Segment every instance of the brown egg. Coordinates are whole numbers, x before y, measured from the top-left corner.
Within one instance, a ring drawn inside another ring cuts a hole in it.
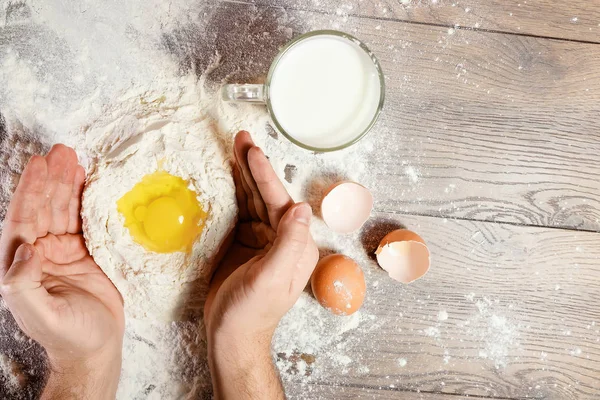
[[[340,315],[349,315],[357,311],[363,303],[366,292],[366,286],[363,272],[357,263],[350,258],[339,254],[332,254],[321,259],[317,265],[311,277],[311,285],[313,293],[321,305],[335,314]]]
[[[423,239],[417,234],[411,231],[404,229],[400,229],[389,233],[382,239],[376,252],[378,264],[387,271],[390,277],[403,283],[410,283],[420,278],[426,274],[430,266],[430,252]]]

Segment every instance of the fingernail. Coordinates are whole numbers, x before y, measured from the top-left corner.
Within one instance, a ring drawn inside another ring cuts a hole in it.
[[[13,261],[13,263],[21,262],[29,260],[32,256],[32,252],[31,247],[29,244],[23,244],[21,245],[20,245],[15,254]]]
[[[312,210],[310,206],[306,203],[302,203],[295,208],[294,213],[293,215],[296,220],[297,221],[306,225],[309,225],[312,217]]]

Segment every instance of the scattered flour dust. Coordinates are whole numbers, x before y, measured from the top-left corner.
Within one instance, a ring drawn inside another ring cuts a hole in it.
[[[440,330],[436,327],[429,327],[424,330],[425,335],[426,335],[433,338],[440,338]]]
[[[440,310],[438,314],[438,320],[441,321],[446,321],[448,318],[448,313],[444,310]]]
[[[418,170],[418,169],[411,165],[405,167],[405,173],[407,176],[411,184],[415,184],[419,182],[420,178],[420,174]]]
[[[496,369],[502,369],[507,367],[511,359],[517,358],[520,347],[519,337],[522,326],[507,315],[506,311],[511,307],[503,307],[499,300],[483,296],[479,297],[472,293],[464,296],[470,308],[470,312],[466,318],[461,318],[456,321],[449,321],[449,313],[445,310],[440,310],[433,326],[426,327],[419,332],[433,341],[444,350],[441,361],[445,365],[449,364],[454,357],[470,357],[474,360],[480,359],[489,362]],[[458,347],[454,344],[450,344],[459,338],[461,343],[470,343],[472,347],[466,348]],[[458,327],[459,337],[457,338],[450,336]]]
[[[310,295],[304,294],[292,309],[282,320],[275,336],[273,347],[277,357],[277,364],[281,370],[293,373],[296,366],[293,359],[293,354],[298,354],[312,373],[318,374],[321,367],[318,363],[313,363],[320,354],[323,349],[338,341],[341,336],[347,332],[358,328],[363,317],[360,311],[349,316],[337,317],[321,307]],[[346,365],[348,359],[346,354],[335,354],[328,362],[340,365]],[[327,357],[332,355],[327,353]]]
[[[286,19],[275,20],[276,28],[255,32],[262,16],[254,6],[242,6],[254,13],[247,18],[240,13],[240,24],[232,22],[231,13],[217,2],[216,11],[205,4],[176,0],[165,2],[157,0],[105,4],[90,0],[83,0],[75,4],[52,1],[36,4],[0,0],[0,28],[19,29],[20,40],[0,40],[0,205],[2,218],[18,177],[30,155],[44,153],[51,144],[59,142],[75,147],[84,166],[92,168],[95,161],[86,150],[86,127],[117,108],[132,101],[171,95],[178,83],[201,76],[192,97],[202,115],[224,147],[230,149],[235,131],[247,129],[269,157],[274,168],[295,200],[309,200],[318,215],[319,198],[329,185],[340,179],[363,180],[366,174],[365,156],[373,150],[373,135],[347,150],[329,154],[314,154],[298,148],[273,132],[264,106],[225,104],[219,98],[219,86],[241,67],[266,69],[274,53],[265,54],[264,59],[248,62],[248,47],[273,49],[289,39],[292,31]],[[168,323],[128,318],[124,342],[122,375],[117,399],[151,399],[198,398],[210,393],[210,379],[206,362],[206,341],[201,319]],[[317,378],[333,366],[347,372],[350,367],[368,371],[367,367],[356,365],[352,350],[352,332],[366,325],[373,327],[372,316],[358,313],[348,317],[336,317],[324,310],[305,292],[277,329],[273,354],[284,380],[299,376]],[[357,235],[344,237],[332,234],[318,218],[311,228],[320,247],[338,251],[349,249],[348,255],[359,260],[367,260]],[[18,383],[20,374],[7,357],[1,356],[1,373]],[[233,37],[232,27],[241,27],[241,35],[247,42],[209,43],[217,28],[217,39]],[[341,17],[327,25],[318,26],[294,18],[294,23],[303,29],[340,27],[348,18]],[[28,361],[34,371],[44,362],[44,354],[40,352]],[[284,34],[283,42],[269,42],[272,32]]]
[[[479,357],[488,360],[493,363],[496,369],[498,369],[506,367],[510,355],[514,350],[519,348],[519,326],[498,311],[499,307],[498,302],[490,299],[484,296],[480,299],[472,299],[477,310],[475,314],[464,322],[464,330],[467,336],[471,336],[475,343],[481,343],[481,347],[478,352]]]
[[[4,354],[0,353],[0,374],[3,378],[9,392],[15,394],[19,392],[25,382],[25,378],[21,370],[21,366],[16,362]]]

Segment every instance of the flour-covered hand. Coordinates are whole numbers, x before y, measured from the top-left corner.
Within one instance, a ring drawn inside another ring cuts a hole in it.
[[[284,396],[271,360],[270,351],[271,338],[280,320],[295,303],[308,282],[318,259],[318,250],[308,229],[313,211],[306,203],[295,204],[276,175],[261,149],[255,146],[248,132],[242,131],[236,137],[234,147],[235,160],[234,175],[240,212],[240,219],[235,240],[215,274],[205,308],[205,319],[209,344],[209,357],[216,397],[222,399],[279,398]]]
[[[124,321],[122,300],[117,290],[89,255],[81,231],[80,203],[86,173],[78,163],[75,151],[63,145],[55,145],[46,157],[34,156],[24,170],[7,212],[0,241],[0,293],[21,329],[45,348],[49,357],[51,372],[44,394],[48,398],[56,398],[65,390],[82,398],[104,399],[114,397],[120,372]]]

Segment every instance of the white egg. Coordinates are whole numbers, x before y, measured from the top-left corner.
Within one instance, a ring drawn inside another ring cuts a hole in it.
[[[356,182],[344,181],[336,184],[329,188],[322,201],[321,208],[321,212],[323,219],[330,229],[338,233],[351,233],[361,228],[369,217],[373,206],[373,197],[369,190]]]

